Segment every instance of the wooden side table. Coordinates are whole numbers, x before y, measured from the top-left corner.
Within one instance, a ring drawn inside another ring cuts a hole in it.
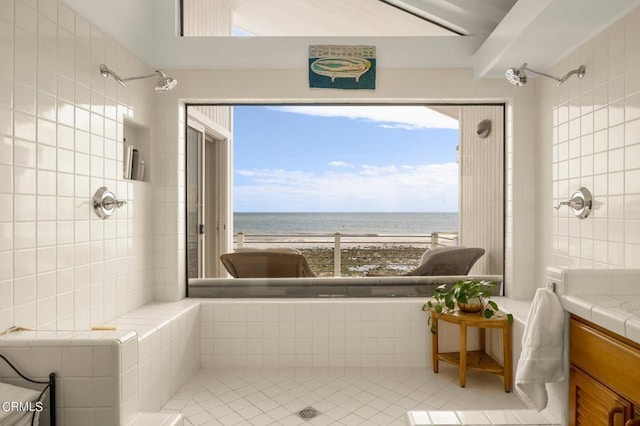
[[[487,319],[480,313],[466,313],[459,311],[455,311],[439,315],[432,309],[431,314],[432,325],[437,326],[438,320],[460,325],[460,352],[439,353],[437,333],[432,335],[432,346],[433,368],[434,373],[438,373],[439,360],[459,366],[460,386],[465,388],[467,370],[484,371],[504,376],[505,391],[510,393],[512,382],[512,359],[511,322],[504,316],[497,316]],[[485,328],[502,328],[504,366],[501,365],[485,352]],[[467,351],[467,327],[475,327],[479,329],[479,351]]]

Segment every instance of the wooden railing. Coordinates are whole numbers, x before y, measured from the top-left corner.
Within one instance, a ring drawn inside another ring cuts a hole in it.
[[[237,232],[235,243],[237,249],[249,246],[288,246],[301,245],[310,246],[333,245],[333,277],[341,277],[342,261],[342,250],[346,244],[354,245],[369,244],[392,245],[392,244],[418,246],[424,245],[425,249],[454,245],[458,245],[458,235],[454,233],[444,233],[435,232],[428,235],[388,235],[352,234],[343,234],[339,232],[332,234],[247,234],[243,232]]]

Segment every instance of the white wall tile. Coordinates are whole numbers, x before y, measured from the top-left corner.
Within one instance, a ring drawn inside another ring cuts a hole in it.
[[[13,271],[14,267],[13,262],[14,253],[11,251],[0,252],[0,280],[8,280],[13,278]]]
[[[13,293],[14,297],[14,305],[23,305],[23,304],[35,301],[36,297],[36,280],[35,276],[25,277],[27,278],[14,279],[14,289]]]
[[[55,271],[57,264],[57,259],[56,257],[57,253],[55,247],[48,247],[44,248],[37,248],[37,272],[42,273],[51,271]]]
[[[579,186],[593,186],[594,199],[600,204],[591,216],[577,226],[577,219],[561,217],[553,229],[552,245],[555,251],[548,259],[558,259],[558,263],[548,263],[543,266],[557,264],[590,266],[593,260],[601,267],[630,265],[627,249],[633,251],[637,242],[634,231],[638,217],[635,195],[640,189],[637,182],[636,170],[640,168],[640,151],[637,147],[639,142],[640,123],[636,123],[640,117],[637,94],[640,89],[635,77],[640,70],[635,60],[637,54],[630,47],[640,21],[640,13],[636,9],[626,17],[584,44],[580,51],[583,63],[594,62],[586,73],[593,76],[591,84],[582,85],[579,94],[581,105],[581,129],[579,179],[566,179],[576,176],[577,165],[564,165],[563,160],[568,156],[562,144],[558,145],[554,165],[548,169],[551,173],[557,169],[550,185],[558,190],[557,195],[564,198]],[[570,115],[561,101],[551,92],[539,92],[540,105],[552,105],[553,111],[558,111],[558,122],[544,134],[553,135],[554,130],[560,133],[559,141],[563,142],[563,132],[571,134],[571,123],[568,130],[560,128]],[[549,136],[539,148],[540,152],[548,151],[553,158],[555,149],[553,136]],[[569,150],[572,156],[578,152]],[[540,110],[541,115],[548,112]]]
[[[37,324],[36,323],[36,302],[30,302],[25,304],[21,305],[14,306],[14,313],[13,317],[14,321],[14,324],[21,324],[21,327],[30,328],[35,328]]]
[[[625,143],[627,146],[635,144],[640,143],[640,120],[634,120],[629,122],[625,123]]]
[[[17,250],[22,249],[26,249],[35,247],[36,239],[36,222],[24,222],[22,223],[15,223],[14,228],[14,248]]]
[[[66,402],[65,407],[72,408],[82,408],[91,407],[94,403],[94,379],[90,378],[77,378],[72,376],[71,378],[66,378],[64,382],[63,391],[63,397]],[[63,352],[63,365],[65,364],[67,357]],[[88,347],[89,351],[91,351],[91,347]]]
[[[147,69],[120,46],[76,16],[72,10],[55,0],[17,2],[16,12],[4,4],[2,9],[0,50],[10,53],[0,68],[0,134],[12,136],[14,127],[17,140],[0,137],[0,220],[3,228],[12,229],[2,234],[0,249],[13,251],[2,255],[2,263],[11,266],[3,270],[0,278],[28,277],[36,273],[52,272],[59,276],[67,276],[67,269],[90,263],[92,252],[96,261],[102,260],[97,245],[90,250],[88,245],[74,248],[73,244],[104,241],[101,223],[91,226],[90,220],[94,218],[88,202],[95,191],[103,182],[91,182],[89,175],[101,179],[105,173],[103,133],[107,130],[116,148],[118,143],[115,122],[123,120],[115,108],[105,109],[103,104],[116,105],[103,97],[104,81],[88,58],[98,58],[99,63],[104,62],[105,42],[109,43],[115,56],[127,58],[128,63],[141,70]],[[153,284],[146,276],[150,268],[142,269],[142,259],[151,257],[152,245],[140,245],[134,253],[128,250],[113,252],[114,258],[127,257],[130,264],[129,273],[140,278],[134,280],[129,292],[134,297],[123,297],[128,309],[149,301],[152,293],[142,289]],[[151,98],[139,98],[139,91],[129,97],[128,88],[122,88],[121,114],[128,111],[130,101],[135,103],[139,124],[149,126],[147,119],[152,116]],[[29,309],[39,313],[38,325],[50,323],[51,303],[50,289],[37,308]],[[132,219],[152,218],[152,203],[147,203],[132,211]],[[59,324],[67,326],[70,313],[63,300],[62,307],[53,309],[64,315]],[[135,227],[122,227],[120,237],[131,240],[137,232]],[[106,309],[97,304],[91,308],[96,318],[100,318]],[[70,288],[64,281],[60,288],[73,289],[75,277],[72,273]],[[112,172],[113,188],[122,177]],[[76,207],[74,197],[86,204]],[[109,115],[108,124],[102,116],[106,111]],[[53,79],[50,72],[52,68],[58,72]],[[90,86],[94,81],[99,83],[91,91]],[[77,319],[84,321],[84,311]]]
[[[36,289],[36,295],[37,299],[44,299],[56,295],[56,272],[48,272],[48,273],[37,274]]]
[[[38,328],[43,329],[47,329],[55,328],[56,310],[56,296],[38,300],[36,304],[36,324]]]
[[[13,269],[14,273],[14,277],[25,277],[36,273],[36,253],[34,249],[30,249],[26,250],[14,250],[14,265]]]
[[[310,367],[345,367],[352,366],[391,367],[426,366],[427,339],[424,314],[420,310],[422,303],[418,302],[409,303],[390,301],[323,303],[309,303],[301,301],[270,302],[266,305],[248,301],[241,304],[224,302],[206,303],[201,304],[201,327],[202,367],[226,366],[247,367],[252,366],[289,368],[305,366]],[[241,311],[252,312],[251,319],[259,312],[274,321],[248,321],[249,313],[244,317],[235,314],[239,305],[243,307]],[[290,320],[297,313],[311,321]],[[364,322],[350,318],[362,318],[362,312],[371,312],[364,316],[371,321]],[[237,318],[237,321],[217,321],[216,318]],[[414,348],[412,338],[422,342]],[[311,311],[311,315],[302,314],[305,309]],[[411,334],[412,329],[416,330],[416,335]],[[418,314],[412,315],[414,309]]]

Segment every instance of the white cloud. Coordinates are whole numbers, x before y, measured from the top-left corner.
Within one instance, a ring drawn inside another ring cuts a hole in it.
[[[318,105],[316,106],[291,106],[271,107],[278,110],[293,113],[325,117],[343,117],[378,122],[384,128],[400,128],[409,130],[434,128],[459,129],[458,121],[424,106],[351,106],[347,105],[337,106],[328,106]]]
[[[255,211],[258,205],[260,211],[395,211],[420,212],[457,211],[458,193],[458,165],[453,163],[412,166],[395,165],[381,166],[362,166],[349,170],[330,171],[319,174],[307,172],[266,169],[252,170],[250,175],[247,170],[236,172],[253,178],[248,184],[236,184],[234,196],[237,211]]]
[[[336,161],[332,161],[328,163],[329,166],[336,167],[346,167],[350,168],[354,166],[353,165],[349,163],[342,161],[338,160]]]

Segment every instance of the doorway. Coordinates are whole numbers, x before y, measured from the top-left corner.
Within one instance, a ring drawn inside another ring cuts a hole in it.
[[[224,131],[216,130],[215,125],[203,115],[194,110],[189,113],[186,135],[186,230],[187,274],[188,278],[198,278],[219,276],[221,266],[218,260],[220,254],[228,251],[230,226],[227,213],[229,192],[226,174],[228,163],[227,158],[230,154],[229,143],[230,137]]]

